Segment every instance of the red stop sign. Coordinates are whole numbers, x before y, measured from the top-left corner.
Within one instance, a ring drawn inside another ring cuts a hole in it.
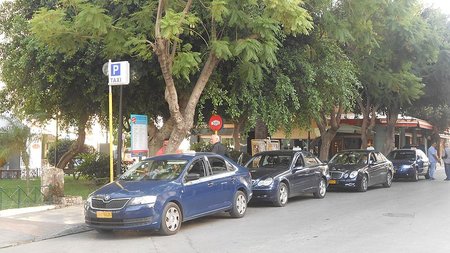
[[[212,115],[209,121],[209,126],[212,131],[220,131],[218,130],[222,129],[223,124],[223,120],[222,120],[221,116],[217,115]]]

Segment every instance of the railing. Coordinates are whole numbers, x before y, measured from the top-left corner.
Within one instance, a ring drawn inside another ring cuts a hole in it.
[[[37,206],[44,204],[44,199],[39,187],[31,187],[27,190],[22,188],[19,186],[16,188],[4,188],[0,187],[0,210],[5,209],[26,207]]]

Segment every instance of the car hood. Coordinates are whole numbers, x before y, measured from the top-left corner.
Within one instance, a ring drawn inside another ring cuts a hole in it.
[[[345,172],[356,171],[361,169],[365,167],[367,165],[361,164],[356,164],[352,165],[348,164],[329,164],[329,168],[330,172],[334,171]]]
[[[280,174],[288,170],[288,168],[283,166],[283,167],[264,168],[253,169],[249,169],[250,173],[251,173],[252,179],[256,180],[259,179],[271,177],[275,177]]]
[[[125,181],[119,180],[108,184],[95,191],[92,195],[95,196],[101,196],[108,195],[112,198],[125,198],[142,196],[147,195],[157,195],[168,191],[176,184],[172,181]]]

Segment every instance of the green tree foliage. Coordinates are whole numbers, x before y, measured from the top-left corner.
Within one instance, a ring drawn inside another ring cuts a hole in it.
[[[190,0],[185,2],[175,1],[131,1],[110,3],[105,1],[64,1],[56,8],[43,8],[36,14],[31,22],[32,31],[39,41],[53,50],[71,55],[75,54],[80,47],[98,42],[102,44],[104,54],[110,57],[116,57],[133,55],[145,60],[150,60],[156,54],[165,84],[164,97],[168,105],[170,115],[161,131],[170,132],[169,151],[174,151],[194,124],[194,113],[199,99],[212,74],[220,61],[235,60],[243,67],[241,71],[248,79],[262,72],[263,68],[274,65],[276,61],[276,52],[280,46],[278,37],[283,34],[306,34],[312,27],[310,16],[301,6],[301,0],[288,1],[270,0],[224,1],[216,0],[199,2]]]
[[[34,135],[31,133],[30,128],[15,120],[2,116],[2,118],[8,122],[7,126],[0,128],[0,157],[9,157],[13,155],[19,154],[25,166],[26,170],[26,174],[27,190],[29,187],[29,170],[30,156],[28,152],[28,146],[33,139]]]

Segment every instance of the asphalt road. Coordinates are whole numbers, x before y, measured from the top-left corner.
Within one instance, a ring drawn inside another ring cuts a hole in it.
[[[111,234],[102,234],[92,231],[26,244],[0,250],[1,253],[14,252],[87,252],[92,253],[103,252],[209,252],[334,252],[395,252],[446,253],[450,252],[450,197],[449,193],[450,181],[444,181],[443,169],[437,171],[437,180],[433,181],[422,179],[418,182],[394,182],[391,188],[374,187],[363,193],[341,191],[328,193],[324,199],[318,200],[308,196],[291,199],[285,208],[272,207],[268,205],[251,205],[243,219],[232,219],[226,213],[183,223],[180,233],[167,237],[147,232],[115,232]]]

